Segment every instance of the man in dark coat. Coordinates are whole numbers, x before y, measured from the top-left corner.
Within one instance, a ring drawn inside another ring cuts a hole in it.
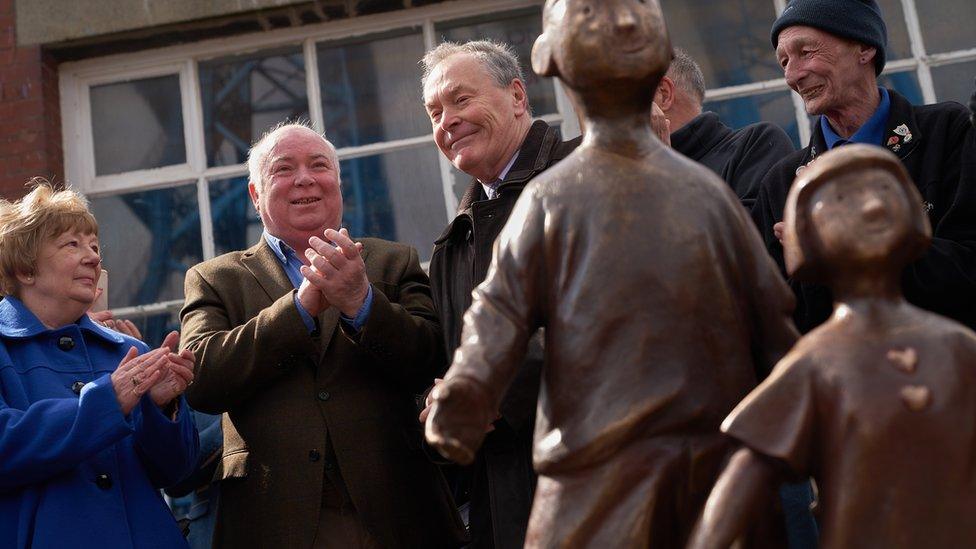
[[[445,481],[421,449],[413,394],[423,390],[443,369],[443,352],[426,276],[412,247],[376,239],[353,242],[345,230],[338,230],[343,212],[335,147],[312,129],[290,123],[267,134],[251,149],[249,192],[266,229],[261,241],[248,250],[232,252],[190,268],[185,281],[186,303],[181,313],[184,344],[198,356],[196,382],[187,396],[193,408],[223,416],[223,450],[217,473],[221,491],[214,545],[218,547],[383,548],[450,547],[460,544],[464,535]]]
[[[462,44],[444,43],[424,56],[424,98],[439,149],[455,166],[473,178],[459,205],[457,215],[435,243],[429,270],[435,305],[442,324],[448,356],[459,346],[463,314],[471,303],[471,291],[485,278],[492,255],[492,245],[508,218],[521,191],[531,179],[569,154],[579,143],[579,139],[562,143],[558,132],[543,121],[532,121],[519,62],[507,46],[485,41]],[[470,473],[470,530],[473,548],[519,547],[523,545],[536,479],[532,468],[531,451],[541,364],[541,337],[537,337],[504,401]]]
[[[656,132],[678,152],[704,165],[720,176],[730,185],[747,209],[752,207],[758,194],[760,182],[772,166],[795,150],[792,141],[778,125],[762,121],[737,130],[727,127],[715,112],[702,112],[705,90],[704,76],[698,64],[683,50],[675,49],[675,56],[655,95],[655,106],[652,122]]]
[[[809,115],[819,115],[809,145],[778,163],[762,182],[759,196],[752,213],[769,251],[783,270],[782,219],[787,194],[797,174],[826,150],[852,142],[884,146],[901,159],[921,195],[933,232],[933,244],[926,254],[905,269],[902,278],[903,292],[910,303],[952,318],[972,328],[976,328],[976,164],[976,132],[969,122],[969,111],[962,105],[950,102],[915,107],[895,91],[878,87],[877,78],[885,64],[886,27],[877,3],[872,0],[793,0],[773,26],[771,38],[788,84],[802,97]],[[800,332],[807,332],[826,320],[832,312],[832,295],[825,286],[789,280],[798,300],[795,319]]]

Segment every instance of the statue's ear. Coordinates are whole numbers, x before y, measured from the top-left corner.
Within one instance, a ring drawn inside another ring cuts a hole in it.
[[[552,53],[552,47],[550,33],[544,32],[537,39],[533,47],[531,55],[532,67],[537,74],[544,77],[558,76],[558,71]]]

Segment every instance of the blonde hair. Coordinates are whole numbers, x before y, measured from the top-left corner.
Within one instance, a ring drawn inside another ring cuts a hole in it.
[[[87,198],[68,188],[58,190],[44,178],[34,177],[28,184],[32,189],[27,195],[16,201],[0,200],[0,296],[14,295],[18,288],[17,275],[31,274],[35,272],[38,251],[42,243],[67,231],[72,230],[98,235],[98,223],[89,210]]]

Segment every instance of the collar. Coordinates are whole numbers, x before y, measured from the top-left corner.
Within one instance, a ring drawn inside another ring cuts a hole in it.
[[[480,182],[486,194],[490,196],[490,190],[497,188],[503,180],[504,181],[519,155],[520,150],[516,150],[507,164],[503,169],[495,180],[489,184],[478,181]]]
[[[66,326],[53,330],[46,327],[20,300],[13,296],[5,296],[0,303],[0,336],[11,338],[30,338],[42,333],[62,331]],[[92,321],[87,314],[83,314],[77,322],[68,326],[75,326],[102,339],[115,343],[123,343],[124,339],[121,335],[102,326]]]
[[[902,159],[908,156],[923,138],[917,123],[913,105],[896,91],[890,89],[886,89],[890,102],[890,110],[886,125],[886,129],[882,135],[882,145]],[[813,130],[810,141],[805,153],[802,157],[801,164],[796,171],[797,175],[808,165],[816,160],[818,156],[827,150],[826,142],[821,124],[815,124]]]
[[[856,143],[876,145],[882,145],[885,134],[885,126],[890,114],[891,101],[887,89],[879,87],[880,101],[878,106],[870,118],[848,139],[844,139],[833,130],[826,116],[820,115],[820,124],[827,149],[832,149],[837,146],[849,143]]]
[[[553,148],[560,144],[558,130],[551,127],[545,121],[537,120],[531,126],[529,132],[520,147],[503,183],[499,185],[499,189],[523,186],[536,174],[543,171],[546,167]],[[470,208],[472,203],[480,199],[483,191],[481,185],[476,179],[472,179],[471,183],[459,202],[457,213],[459,214]]]
[[[262,236],[265,240],[272,251],[282,264],[288,264],[288,255],[290,254],[295,257],[297,257],[297,253],[287,244],[282,240],[272,235],[265,230]]]
[[[673,149],[694,160],[698,160],[711,150],[730,134],[733,130],[720,121],[718,114],[711,112],[703,112],[676,131],[671,134],[671,143]]]

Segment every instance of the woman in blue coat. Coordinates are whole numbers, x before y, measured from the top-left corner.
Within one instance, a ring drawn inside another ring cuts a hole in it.
[[[0,201],[0,322],[0,548],[88,547],[111,548],[186,547],[186,543],[158,490],[191,472],[198,449],[198,436],[182,393],[193,378],[193,356],[188,352],[174,354],[178,336],[174,331],[159,349],[150,350],[144,343],[94,323],[85,313],[94,300],[100,271],[97,224],[82,196],[70,190],[56,191],[43,181],[19,202]]]

